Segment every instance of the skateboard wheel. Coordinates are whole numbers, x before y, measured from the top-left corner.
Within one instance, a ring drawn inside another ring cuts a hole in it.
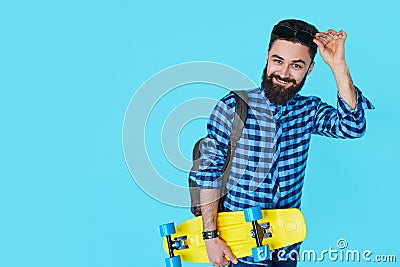
[[[250,222],[258,220],[262,218],[262,215],[261,208],[258,206],[254,207],[251,207],[244,210],[244,214],[246,222]]]
[[[166,258],[165,261],[166,267],[180,267],[182,266],[180,256],[175,256],[171,258]]]
[[[252,253],[254,261],[257,262],[261,262],[267,260],[269,260],[270,256],[270,251],[268,246],[266,244],[265,246],[257,247],[252,249]]]
[[[174,234],[176,232],[175,229],[174,223],[166,223],[168,224],[163,224],[159,226],[160,234],[163,238],[164,237],[168,235]]]

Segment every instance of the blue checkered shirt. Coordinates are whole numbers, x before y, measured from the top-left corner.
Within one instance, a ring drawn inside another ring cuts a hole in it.
[[[357,88],[357,101],[355,110],[351,109],[338,94],[337,109],[325,103],[320,98],[312,96],[307,97],[297,94],[285,105],[275,105],[269,101],[262,88],[247,90],[249,108],[244,130],[236,148],[231,167],[227,184],[228,192],[225,199],[224,206],[226,211],[242,210],[252,206],[259,206],[264,209],[287,208],[300,208],[302,190],[311,135],[316,134],[337,138],[358,138],[363,136],[366,130],[365,109],[374,109],[373,105],[362,95],[361,91]],[[212,112],[207,127],[207,137],[202,145],[202,154],[200,166],[197,171],[191,171],[190,176],[197,186],[204,188],[219,188],[221,184],[221,176],[227,153],[231,127],[235,113],[235,96],[231,93],[221,99]],[[287,254],[293,250],[299,250],[300,243],[284,248]],[[252,262],[252,257],[245,257],[244,261]]]

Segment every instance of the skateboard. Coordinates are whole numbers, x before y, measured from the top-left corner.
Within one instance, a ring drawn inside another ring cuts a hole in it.
[[[218,213],[217,221],[219,237],[225,241],[232,251],[235,256],[239,258],[247,256],[253,256],[254,260],[258,262],[269,259],[270,251],[303,241],[306,236],[306,225],[304,217],[302,213],[299,209],[292,208],[286,209],[275,209],[261,210],[260,207],[251,207],[243,211],[225,212]],[[163,224],[159,226],[161,236],[163,237],[163,245],[165,252],[170,256],[164,260],[167,267],[177,267],[181,266],[181,260],[198,263],[208,263],[209,261],[205,245],[202,236],[203,226],[201,216],[188,220],[176,226],[172,223]]]

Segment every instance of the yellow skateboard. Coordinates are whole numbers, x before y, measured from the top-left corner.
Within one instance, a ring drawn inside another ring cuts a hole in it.
[[[293,208],[285,209],[276,209],[262,210],[258,207],[252,207],[243,211],[227,212],[218,213],[217,221],[219,237],[225,241],[232,251],[235,256],[239,258],[252,255],[255,261],[261,261],[269,259],[269,251],[280,248],[303,241],[306,236],[306,224],[302,212],[298,209]],[[202,236],[203,227],[201,216],[188,220],[175,227],[173,223],[160,225],[160,232],[163,237],[163,243],[164,249],[169,256],[165,261],[167,267],[177,267],[181,266],[181,260],[199,263],[208,263],[209,261],[205,245]]]

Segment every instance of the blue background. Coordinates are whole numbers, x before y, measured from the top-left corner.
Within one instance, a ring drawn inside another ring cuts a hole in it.
[[[397,170],[399,149],[398,82],[396,78],[399,60],[398,46],[399,38],[396,20],[398,7],[394,0],[366,1],[361,4],[342,0],[326,3],[319,1],[187,1],[2,1],[0,5],[0,112],[1,116],[0,219],[0,266],[163,266],[164,255],[157,225],[173,220],[178,223],[192,217],[188,210],[162,204],[141,191],[127,169],[122,149],[122,128],[125,111],[135,91],[150,77],[163,69],[179,63],[202,60],[218,62],[237,68],[258,83],[264,66],[268,36],[273,25],[283,18],[300,18],[315,24],[321,31],[331,28],[346,30],[349,36],[346,45],[347,59],[354,81],[378,109],[367,112],[368,130],[364,138],[352,141],[314,137],[311,146],[303,195],[302,207],[307,220],[309,232],[303,248],[318,250],[336,248],[336,239],[346,238],[350,249],[370,249],[376,254],[398,254],[398,229],[399,175]],[[302,92],[319,96],[335,105],[336,89],[332,74],[321,59],[317,57],[317,63]],[[180,141],[184,154],[189,155],[192,142],[204,132],[204,123],[198,121],[182,132]],[[318,263],[301,263],[300,266],[341,266],[346,263],[325,261]],[[186,173],[170,171],[174,176],[186,181]],[[218,88],[211,96],[219,98],[227,92]],[[166,166],[160,154],[160,166]],[[184,266],[201,266],[186,262]],[[352,265],[368,266],[361,262]]]

